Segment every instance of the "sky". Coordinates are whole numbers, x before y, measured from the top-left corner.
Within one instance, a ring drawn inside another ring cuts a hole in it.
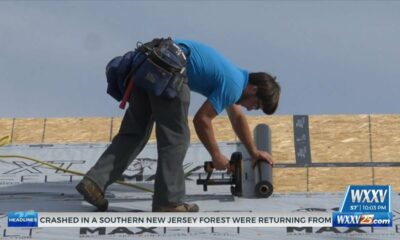
[[[205,43],[215,48],[239,67],[252,71],[264,71],[276,76],[282,88],[281,99],[277,115],[308,114],[312,115],[329,114],[400,114],[400,1],[189,1],[34,1],[0,1],[0,118],[51,117],[107,117],[122,116],[125,112],[119,109],[116,101],[106,94],[105,66],[110,59],[134,49],[137,41],[148,41],[155,37],[170,36],[174,38],[191,39]],[[193,116],[206,98],[192,92],[189,114]],[[262,115],[261,111],[246,112],[252,115]]]

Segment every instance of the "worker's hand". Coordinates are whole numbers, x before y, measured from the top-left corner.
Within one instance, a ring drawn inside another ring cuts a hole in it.
[[[272,166],[273,166],[273,162],[272,157],[268,152],[258,150],[253,154],[252,155],[252,165],[254,168],[258,160],[262,161],[265,161]]]
[[[228,170],[229,173],[230,171],[230,167],[229,160],[225,155],[221,154],[218,154],[214,155],[212,160],[214,168],[217,170]]]

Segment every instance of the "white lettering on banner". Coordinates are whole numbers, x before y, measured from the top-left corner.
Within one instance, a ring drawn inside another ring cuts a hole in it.
[[[361,190],[351,190],[351,198],[353,203],[365,203],[363,202],[370,203],[383,203],[387,194],[388,191],[386,190],[383,191],[382,189],[375,190],[373,189],[363,189]]]
[[[38,227],[132,227],[332,227],[332,219],[330,213],[257,213],[253,212],[247,213],[227,212],[221,213],[207,212],[178,214],[180,213],[138,213],[114,212],[102,213],[98,212],[94,213],[58,212],[38,212],[39,220]]]
[[[191,223],[189,224],[197,223],[198,218],[196,217],[170,217],[168,222],[166,223],[183,223],[181,224]]]

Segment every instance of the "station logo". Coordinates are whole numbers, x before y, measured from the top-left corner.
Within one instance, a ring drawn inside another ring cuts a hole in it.
[[[373,186],[367,185],[353,185],[348,187],[346,194],[339,212],[334,212],[332,217],[333,227],[360,227],[365,226],[372,227],[370,226],[379,227],[392,227],[391,194],[391,187],[384,185],[377,185]]]

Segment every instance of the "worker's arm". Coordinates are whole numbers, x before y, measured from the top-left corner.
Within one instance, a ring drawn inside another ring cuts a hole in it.
[[[212,124],[212,121],[217,115],[211,103],[207,99],[196,114],[193,120],[194,126],[198,137],[210,154],[212,158],[214,167],[218,170],[224,170],[229,168],[229,161],[227,157],[221,153],[220,149],[216,140],[215,137]]]
[[[246,117],[242,111],[240,105],[232,105],[226,109],[231,123],[234,130],[236,134],[240,140],[244,145],[251,156],[253,160],[253,164],[258,160],[263,160],[267,162],[272,165],[273,163],[272,156],[267,152],[262,151],[258,150],[253,140],[252,136]]]

